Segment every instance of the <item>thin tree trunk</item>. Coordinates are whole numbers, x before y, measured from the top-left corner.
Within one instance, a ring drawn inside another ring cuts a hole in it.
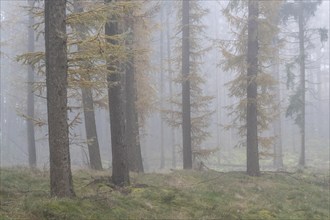
[[[95,117],[94,107],[93,102],[93,97],[91,88],[81,88],[82,92],[82,98],[84,114],[85,123],[85,127],[87,142],[89,154],[90,166],[91,169],[100,170],[102,170],[102,165],[99,146]]]
[[[129,177],[128,148],[125,142],[125,116],[123,98],[123,87],[121,74],[119,70],[119,64],[113,62],[111,55],[110,55],[108,63],[108,69],[112,72],[107,76],[108,86],[109,110],[110,117],[112,153],[112,180],[115,185],[126,185],[130,184]],[[118,23],[115,21],[109,21],[105,26],[105,34],[110,37],[119,33],[118,27]],[[109,39],[109,43],[115,44],[117,43]],[[107,3],[115,1],[104,0]]]
[[[221,78],[219,79],[220,74],[221,74],[220,70],[221,69],[216,67],[216,112],[216,133],[217,131],[216,137],[218,152],[219,152],[217,157],[218,163],[218,165],[221,165],[221,156],[225,156],[222,153],[227,151],[228,145],[225,144],[224,147],[226,148],[221,149],[220,145],[221,133],[220,127],[221,115],[221,93],[220,86],[222,86],[222,82]],[[219,39],[219,32],[221,31],[220,27],[215,29],[215,35],[216,39]],[[214,18],[213,22],[218,26],[218,17],[217,14]]]
[[[67,54],[66,31],[66,0],[45,0],[45,37],[46,59],[46,75],[47,97],[48,122],[49,136],[50,162],[50,179],[51,195],[58,197],[73,197],[74,195],[72,180],[70,156],[69,143],[69,133],[67,120],[68,116],[67,111],[67,88],[68,84],[67,77]]]
[[[159,81],[160,89],[160,158],[160,169],[163,169],[165,166],[164,144],[164,127],[163,112],[162,114],[163,108],[163,102],[164,90],[163,86],[164,78],[164,67],[163,63],[164,55],[164,51],[163,47],[164,41],[164,35],[163,28],[161,28],[160,37],[160,83]],[[161,26],[163,23],[163,15],[164,13],[163,4],[161,4]]]
[[[301,134],[301,148],[299,162],[299,166],[304,167],[305,165],[305,87],[305,60],[304,29],[304,23],[303,4],[304,4],[302,1],[298,3],[300,8],[298,21],[299,23],[299,42],[300,62],[300,73],[301,93],[301,98],[302,106],[301,115],[302,113],[301,122],[300,132]]]
[[[274,134],[276,137],[274,145],[274,157],[273,164],[276,169],[280,169],[283,168],[283,164],[282,145],[282,135],[281,127],[282,129],[281,118],[281,114],[279,113],[273,124]],[[281,95],[280,92],[280,78],[279,63],[279,59],[278,61],[279,56],[278,43],[277,44],[278,39],[277,36],[274,40],[274,53],[273,72],[274,78],[277,82],[274,89],[275,89],[275,101],[278,105],[280,110]]]
[[[28,118],[27,123],[27,128],[28,146],[29,164],[30,168],[35,168],[37,164],[36,148],[35,143],[35,135],[34,124],[32,119],[34,118],[34,94],[33,89],[34,77],[34,73],[33,66],[29,64],[28,68],[27,101],[27,114]],[[35,38],[34,30],[32,26],[34,25],[34,19],[33,15],[29,12],[29,19],[28,40],[28,51],[30,52],[34,52],[35,48],[34,42]],[[29,0],[28,2],[30,7],[34,7],[35,3],[35,0]]]
[[[172,89],[173,83],[173,74],[172,70],[171,53],[171,48],[170,29],[170,13],[171,3],[169,0],[167,3],[166,27],[167,33],[166,31],[167,43],[167,61],[169,77],[169,94],[171,98],[173,95],[173,87]],[[175,132],[174,128],[171,128],[171,134],[170,132],[171,138],[170,136],[171,141],[172,151],[172,167],[175,168],[176,168],[176,157]],[[172,112],[174,111],[172,102],[170,102],[170,111]]]
[[[317,123],[316,129],[317,127],[317,137],[320,138],[321,138],[326,135],[324,131],[325,129],[324,123],[326,123],[330,120],[324,120],[323,115],[324,115],[324,111],[322,99],[322,83],[321,78],[322,70],[321,68],[322,60],[321,58],[318,62],[318,67],[316,75],[317,83],[316,81],[317,87],[316,85],[317,93],[317,113],[316,117]],[[320,54],[323,52],[319,51]]]
[[[276,169],[280,169],[283,168],[283,161],[282,142],[282,130],[281,115],[279,114],[275,120],[273,124],[274,133],[276,137],[274,145],[274,157],[273,164]],[[277,85],[276,88],[276,90],[275,99],[278,104],[280,101],[280,95],[279,86],[281,85]],[[276,76],[279,76],[279,72],[277,73],[278,75]]]
[[[189,26],[190,22],[190,1],[182,1],[182,126],[183,138],[182,136],[183,142],[183,169],[192,169],[192,148],[191,143],[192,145],[191,136],[191,116],[190,95],[190,81],[189,77],[190,73],[190,38],[189,40],[190,34],[190,30]]]
[[[259,7],[258,0],[249,0],[248,5],[248,38],[247,61],[247,100],[247,113],[246,117],[247,139],[247,171],[248,175],[253,176],[260,176],[259,160],[258,145],[257,110],[257,87],[256,80],[258,69],[258,16],[259,12],[258,7]]]
[[[273,164],[276,169],[280,169],[283,168],[283,161],[282,142],[282,134],[281,136],[282,131],[281,121],[280,115],[279,115],[274,122],[273,127],[275,136],[274,151],[274,157]]]

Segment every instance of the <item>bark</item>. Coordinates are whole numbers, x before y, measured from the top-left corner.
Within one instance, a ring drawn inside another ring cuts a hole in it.
[[[90,168],[93,169],[98,170],[102,170],[102,165],[99,146],[95,117],[94,107],[93,102],[93,97],[91,88],[82,88],[82,98],[84,114],[85,123],[85,127],[89,156]]]
[[[126,98],[126,137],[128,150],[129,168],[130,171],[144,173],[142,158],[140,141],[139,134],[139,130],[138,115],[136,107],[137,95],[137,91],[135,77],[134,60],[133,56],[128,64],[127,62],[125,77],[126,76],[125,84]]]
[[[247,171],[248,175],[253,176],[259,176],[260,174],[259,162],[258,143],[257,112],[257,88],[256,79],[258,71],[258,20],[257,22],[259,12],[258,11],[258,0],[249,0],[248,5],[248,38],[247,61],[247,100],[247,113],[246,117],[247,137]]]
[[[282,145],[282,129],[281,118],[281,114],[279,113],[273,124],[274,134],[276,137],[274,145],[274,157],[273,164],[276,169],[280,169],[283,168],[283,164]],[[275,102],[278,103],[280,109],[281,96],[280,89],[280,79],[279,62],[279,58],[278,41],[278,37],[277,35],[274,39],[274,52],[273,71],[274,79],[278,82],[274,89],[275,91]]]
[[[173,97],[173,90],[172,81],[173,75],[171,59],[171,47],[170,28],[170,20],[169,22],[170,16],[170,7],[171,3],[169,0],[167,3],[167,12],[166,23],[166,27],[167,33],[166,31],[167,45],[167,62],[169,77],[169,89],[170,97]],[[175,139],[175,135],[174,128],[171,128],[170,137],[171,144],[172,148],[172,167],[175,168],[176,168],[176,152]],[[170,102],[170,111],[172,112],[174,111],[172,102]]]
[[[189,1],[182,1],[182,16],[183,14],[182,21],[182,128],[183,138],[182,136],[183,142],[183,169],[192,169],[192,157],[191,134],[191,116],[190,95],[190,82],[189,78],[190,72],[190,42],[189,38],[190,34],[189,35],[190,30],[189,26],[190,20],[190,6]]]
[[[161,29],[160,36],[160,80],[159,84],[160,88],[160,157],[161,155],[160,162],[160,169],[163,169],[165,166],[164,144],[164,123],[162,109],[163,111],[163,102],[164,90],[163,86],[164,76],[164,67],[163,63],[164,55],[164,50],[163,46],[164,42],[164,34],[163,29]],[[163,16],[164,12],[163,7],[163,3],[161,6],[161,21],[160,21],[162,26],[163,20]]]
[[[34,118],[34,94],[33,90],[34,74],[33,66],[29,64],[28,69],[28,74],[27,95],[27,114],[28,118],[27,123],[27,128],[28,148],[29,164],[30,168],[35,168],[37,164],[36,148],[35,143],[35,135],[34,124],[32,119]],[[34,42],[35,38],[34,30],[32,26],[34,25],[34,19],[33,15],[29,12],[29,18],[28,39],[28,51],[30,52],[34,52],[35,48]],[[30,7],[34,7],[35,4],[35,0],[29,0],[28,2]]]
[[[108,86],[109,109],[110,117],[111,143],[112,145],[112,180],[115,185],[123,186],[129,184],[129,173],[128,152],[128,148],[125,142],[125,122],[123,97],[123,87],[121,74],[119,70],[119,64],[113,62],[113,57],[110,55],[108,63],[108,69],[112,72],[107,76]],[[118,28],[117,22],[113,21],[109,21],[105,26],[105,34],[109,36],[115,35],[119,33]],[[117,43],[109,39],[109,43],[113,44]],[[105,0],[106,4],[107,3],[112,1]]]
[[[91,169],[102,170],[102,163],[101,159],[98,139],[97,132],[95,117],[93,97],[92,89],[89,87],[85,88],[81,88],[82,93],[82,97],[83,109],[84,113],[85,127],[89,157],[89,164]],[[78,13],[83,12],[83,8],[80,4],[79,0],[74,0],[74,11]],[[79,26],[75,28],[77,28],[78,34],[82,40],[84,39],[85,31],[83,27]],[[83,80],[90,81],[90,77],[87,73],[87,75],[82,77]],[[78,52],[80,49],[78,46]]]
[[[304,17],[303,10],[304,12],[303,5],[304,4],[302,1],[298,3],[300,8],[298,21],[299,23],[299,42],[300,62],[300,74],[301,94],[301,100],[302,104],[301,115],[302,113],[301,122],[300,132],[301,134],[301,148],[299,162],[299,166],[304,167],[305,165],[305,53],[304,26]]]
[[[67,79],[67,53],[66,30],[66,0],[45,0],[45,37],[46,59],[46,75],[47,97],[48,122],[49,136],[50,162],[50,179],[51,195],[57,197],[73,197],[74,195],[72,180],[69,145],[69,135],[67,119],[68,119],[67,110],[67,88],[68,84]]]

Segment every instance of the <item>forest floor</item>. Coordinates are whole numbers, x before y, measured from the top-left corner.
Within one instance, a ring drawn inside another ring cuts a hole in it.
[[[226,220],[235,219],[300,219],[330,219],[329,171],[315,173],[308,169],[298,173],[272,172],[264,172],[261,177],[250,177],[242,172],[231,172],[223,173],[212,171],[175,171],[165,174],[131,174],[131,186],[123,188],[116,188],[109,184],[109,171],[98,172],[82,170],[74,171],[74,186],[77,198],[71,199],[49,198],[49,173],[41,171],[32,171],[22,168],[1,168],[0,173],[1,177],[0,200],[0,219],[78,219],[102,219],[106,220],[113,219],[222,219]]]

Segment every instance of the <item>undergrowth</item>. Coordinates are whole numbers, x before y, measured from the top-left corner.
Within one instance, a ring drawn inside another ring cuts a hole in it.
[[[299,173],[263,173],[261,177],[250,177],[242,172],[233,172],[223,173],[212,171],[176,171],[166,174],[131,174],[131,186],[123,188],[116,188],[109,181],[109,171],[97,172],[85,170],[74,171],[74,186],[77,196],[73,199],[66,199],[50,198],[48,172],[32,171],[22,168],[4,168],[0,170],[1,179],[0,198],[1,202],[0,211],[0,219],[105,219],[192,219],[285,219],[329,219],[329,211],[330,205],[329,198],[329,174],[304,171]]]

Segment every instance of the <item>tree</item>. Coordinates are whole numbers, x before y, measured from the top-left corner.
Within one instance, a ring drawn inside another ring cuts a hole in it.
[[[27,103],[27,128],[28,146],[29,164],[30,168],[35,168],[37,164],[36,150],[35,141],[35,136],[34,123],[32,119],[34,118],[34,94],[33,90],[34,74],[34,70],[32,65],[28,65],[28,83],[27,88],[28,86]],[[34,24],[34,17],[30,12],[29,14],[29,18],[28,39],[28,52],[34,52],[34,42],[35,38],[33,26]],[[28,3],[29,3],[29,7],[33,8],[35,3],[35,0],[29,0]]]
[[[122,78],[120,70],[120,65],[119,61],[115,59],[109,53],[109,57],[107,62],[108,66],[109,73],[107,78],[108,84],[109,111],[110,115],[111,134],[112,154],[112,180],[114,184],[119,185],[126,185],[130,184],[129,175],[128,148],[125,142],[125,122],[123,96],[123,89]],[[112,37],[119,34],[118,22],[115,17],[110,18],[105,26],[105,34],[110,37]],[[116,44],[117,42],[110,38],[107,42],[111,44]],[[105,3],[112,4],[115,2],[113,1],[105,0]]]
[[[232,124],[228,127],[238,128],[239,135],[247,137],[239,144],[247,147],[247,174],[253,176],[260,176],[259,158],[260,154],[267,155],[267,150],[273,142],[274,137],[268,136],[263,132],[267,130],[277,113],[277,103],[274,102],[274,86],[276,82],[268,68],[273,58],[272,53],[272,42],[278,29],[272,25],[272,21],[277,14],[280,2],[278,1],[266,1],[250,0],[248,1],[230,1],[224,11],[224,14],[230,23],[236,29],[232,37],[235,40],[224,40],[220,42],[220,47],[225,60],[222,64],[224,71],[232,71],[236,76],[229,84],[229,88],[230,96],[238,98],[238,102],[228,107],[231,112],[229,114],[234,116]],[[246,9],[248,10],[248,14],[239,12]],[[236,16],[231,13],[236,12]]]
[[[74,97],[80,96],[79,91],[82,88],[92,88],[98,96],[103,94],[103,90],[108,91],[108,87],[113,88],[117,87],[117,83],[106,83],[108,76],[119,76],[120,80],[113,79],[116,82],[121,82],[119,91],[122,95],[120,99],[124,103],[124,84],[124,77],[121,77],[124,73],[130,58],[134,55],[133,63],[137,73],[136,83],[140,85],[137,89],[138,97],[142,97],[137,102],[136,106],[139,112],[138,116],[142,123],[149,112],[153,102],[146,98],[152,97],[153,89],[146,77],[147,76],[145,67],[148,67],[148,56],[141,56],[142,53],[146,54],[144,45],[137,41],[139,46],[132,51],[130,37],[135,38],[135,35],[129,36],[128,31],[123,31],[126,17],[126,13],[136,8],[137,4],[128,1],[126,2],[111,2],[111,4],[83,2],[84,11],[72,13],[67,16],[66,23],[71,31],[68,35],[68,81],[70,89]],[[39,65],[39,71],[43,73],[43,52],[35,53],[29,54],[23,54],[17,58],[25,63]],[[139,12],[136,14],[136,18],[142,20],[145,16],[151,14],[147,11]],[[115,24],[115,32],[112,26],[108,28],[106,33],[102,32],[107,23]],[[78,114],[70,124],[73,128],[78,120],[79,122],[79,116]],[[112,19],[120,21],[120,32],[116,22],[112,22]],[[137,30],[139,38],[146,37]],[[99,104],[104,102],[99,100],[93,102]],[[145,27],[144,23],[139,22],[139,26]],[[124,104],[119,107],[124,111]],[[121,120],[125,123],[124,115]],[[69,6],[68,11],[73,11]],[[112,32],[119,34],[111,34]],[[113,128],[114,133],[116,128]]]
[[[160,108],[162,111],[163,107],[164,87],[164,30],[165,29],[161,28],[160,33],[160,75],[159,82],[160,92],[159,96],[160,104]],[[164,112],[160,111],[160,169],[163,169],[165,166],[165,161],[164,142],[164,122],[163,113]],[[164,5],[161,1],[160,10],[160,23],[162,27],[163,25],[164,9]]]
[[[136,54],[130,52],[128,62],[126,62],[125,67],[125,85],[126,105],[125,109],[126,111],[126,141],[128,149],[129,170],[136,172],[144,172],[142,159],[140,142],[139,133],[139,125],[138,114],[136,105],[137,99],[136,77],[135,58]],[[125,18],[125,29],[128,33],[128,36],[126,38],[126,46],[130,51],[134,51],[134,45],[135,41],[134,37],[135,31],[135,23],[137,22],[134,18],[134,9],[131,9]]]
[[[46,64],[47,107],[48,113],[49,144],[50,154],[50,179],[51,195],[58,197],[74,197],[74,192],[72,182],[70,155],[69,146],[69,135],[67,119],[67,83],[67,59],[66,26],[66,0],[59,0],[55,1],[49,0],[45,0],[45,32]]]
[[[283,166],[282,144],[282,134],[281,136],[282,131],[281,114],[279,113],[277,117],[275,119],[273,123],[273,127],[275,136],[274,145],[274,157],[273,164],[276,169],[281,169]],[[279,35],[275,36],[273,41],[274,49],[274,61],[272,62],[273,68],[273,72],[274,78],[277,82],[274,89],[275,90],[275,94],[274,101],[280,106],[281,99],[280,86],[280,73],[279,48],[280,46],[278,40],[278,36]]]
[[[257,84],[256,79],[258,72],[258,27],[259,5],[257,0],[249,0],[248,5],[248,33],[247,56],[247,113],[246,117],[247,139],[247,173],[252,176],[260,176],[259,159],[258,143],[257,112]]]
[[[81,89],[82,93],[82,98],[84,114],[85,124],[85,128],[88,148],[90,168],[93,169],[98,170],[102,170],[102,163],[100,153],[96,124],[95,118],[94,107],[93,94],[91,88],[86,88],[82,87]],[[90,79],[87,75],[86,81],[90,81]]]
[[[210,136],[210,132],[208,130],[210,118],[213,113],[209,108],[210,103],[214,97],[204,95],[202,86],[205,82],[203,75],[203,61],[202,59],[205,53],[209,48],[204,46],[207,42],[205,39],[204,32],[205,26],[202,22],[202,18],[209,12],[203,8],[201,1],[189,1],[189,21],[188,25],[182,25],[184,19],[185,21],[187,15],[183,16],[183,7],[179,7],[178,14],[180,24],[177,27],[178,31],[183,31],[183,38],[179,39],[175,48],[177,52],[177,56],[175,60],[178,66],[179,73],[174,82],[181,83],[182,93],[176,94],[170,98],[170,104],[173,105],[171,110],[165,110],[167,113],[167,120],[172,127],[178,127],[182,126],[183,131],[189,127],[190,133],[190,154],[192,166],[198,165],[201,159],[205,158],[215,151],[212,149],[203,148],[202,143]],[[184,108],[186,112],[189,107],[189,122],[190,126],[184,125],[184,120],[188,119],[183,110]],[[185,91],[187,88],[186,81],[189,81],[189,91]],[[189,94],[189,105],[187,108],[187,97],[184,97]],[[185,40],[189,41],[188,51],[185,51],[187,46]],[[184,29],[188,26],[188,37]],[[188,60],[188,67],[182,64]],[[183,156],[185,153],[185,149],[183,145]],[[188,77],[185,71],[189,71]],[[183,143],[187,144],[187,139]],[[189,155],[186,151],[186,157]]]
[[[299,42],[300,70],[300,78],[301,90],[300,88],[301,94],[301,103],[302,107],[301,112],[302,116],[301,121],[301,151],[299,161],[299,165],[301,166],[305,166],[305,102],[306,104],[305,99],[306,95],[305,91],[306,87],[305,82],[305,49],[304,22],[305,24],[304,17],[304,8],[303,2],[299,2],[299,14],[298,18],[299,30]]]
[[[169,0],[166,5],[166,29],[167,49],[167,69],[169,76],[169,94],[171,98],[173,95],[173,76],[172,63],[171,58],[172,60],[171,53],[171,44],[170,29],[171,3]],[[175,168],[176,166],[176,150],[175,131],[173,127],[171,130],[171,136],[172,156],[172,167]],[[172,102],[170,102],[170,111],[172,112],[174,111]],[[170,119],[173,120],[173,118]]]
[[[153,19],[158,11],[158,7],[159,5],[157,1],[129,1],[133,6],[132,14],[133,12],[132,21],[133,28],[131,31],[127,30],[126,32],[127,40],[132,44],[126,47],[129,51],[129,59],[133,59],[133,62],[128,61],[128,64],[132,63],[134,67],[134,84],[136,95],[135,102],[134,100],[136,111],[136,123],[134,124],[136,127],[136,135],[137,141],[135,157],[136,161],[140,161],[139,164],[142,165],[141,148],[138,144],[143,143],[142,140],[140,143],[140,137],[147,135],[147,131],[145,128],[147,117],[157,109],[156,104],[158,101],[156,95],[156,90],[153,82],[154,68],[151,64],[152,57],[151,56],[153,46],[149,43],[153,40],[153,32],[155,29],[155,19]],[[146,163],[148,161],[142,161]]]
[[[189,77],[190,69],[190,37],[189,39],[190,32],[190,27],[189,29],[190,21],[190,1],[183,0],[182,3],[182,129],[183,151],[183,169],[192,169],[192,157],[191,134],[191,113],[190,104],[191,106],[190,99],[190,81]]]
[[[307,33],[309,31],[320,34],[321,41],[327,41],[327,31],[322,31],[325,29],[319,29],[309,30],[307,25],[309,20],[314,14],[317,9],[318,5],[321,5],[322,0],[313,1],[309,0],[307,1],[300,1],[286,2],[283,6],[281,12],[281,18],[285,25],[290,17],[294,18],[298,25],[299,54],[298,57],[295,57],[295,61],[286,65],[287,69],[288,79],[288,85],[292,83],[292,69],[295,65],[295,63],[299,63],[299,69],[300,70],[298,87],[294,88],[294,92],[289,98],[289,106],[287,107],[286,116],[294,118],[295,122],[300,128],[301,140],[301,147],[299,160],[298,165],[303,168],[306,164],[305,151],[305,143],[306,127],[305,123],[306,113],[305,115],[306,107],[306,61],[307,57],[306,50],[307,45],[310,45],[311,43]]]
[[[91,86],[81,86],[82,101],[84,114],[85,123],[85,127],[89,157],[89,164],[91,169],[102,170],[102,165],[99,146],[97,133],[95,117],[94,108],[93,94]],[[77,34],[80,40],[85,40],[87,32],[86,27],[85,29],[83,25],[79,24],[75,28],[78,33]],[[79,0],[74,0],[74,12],[79,13],[83,12],[83,7]],[[91,76],[89,72],[80,75],[84,82],[91,82]],[[91,65],[87,59],[80,65],[87,65],[86,69],[88,69],[88,65]],[[78,45],[78,51],[81,49]]]

